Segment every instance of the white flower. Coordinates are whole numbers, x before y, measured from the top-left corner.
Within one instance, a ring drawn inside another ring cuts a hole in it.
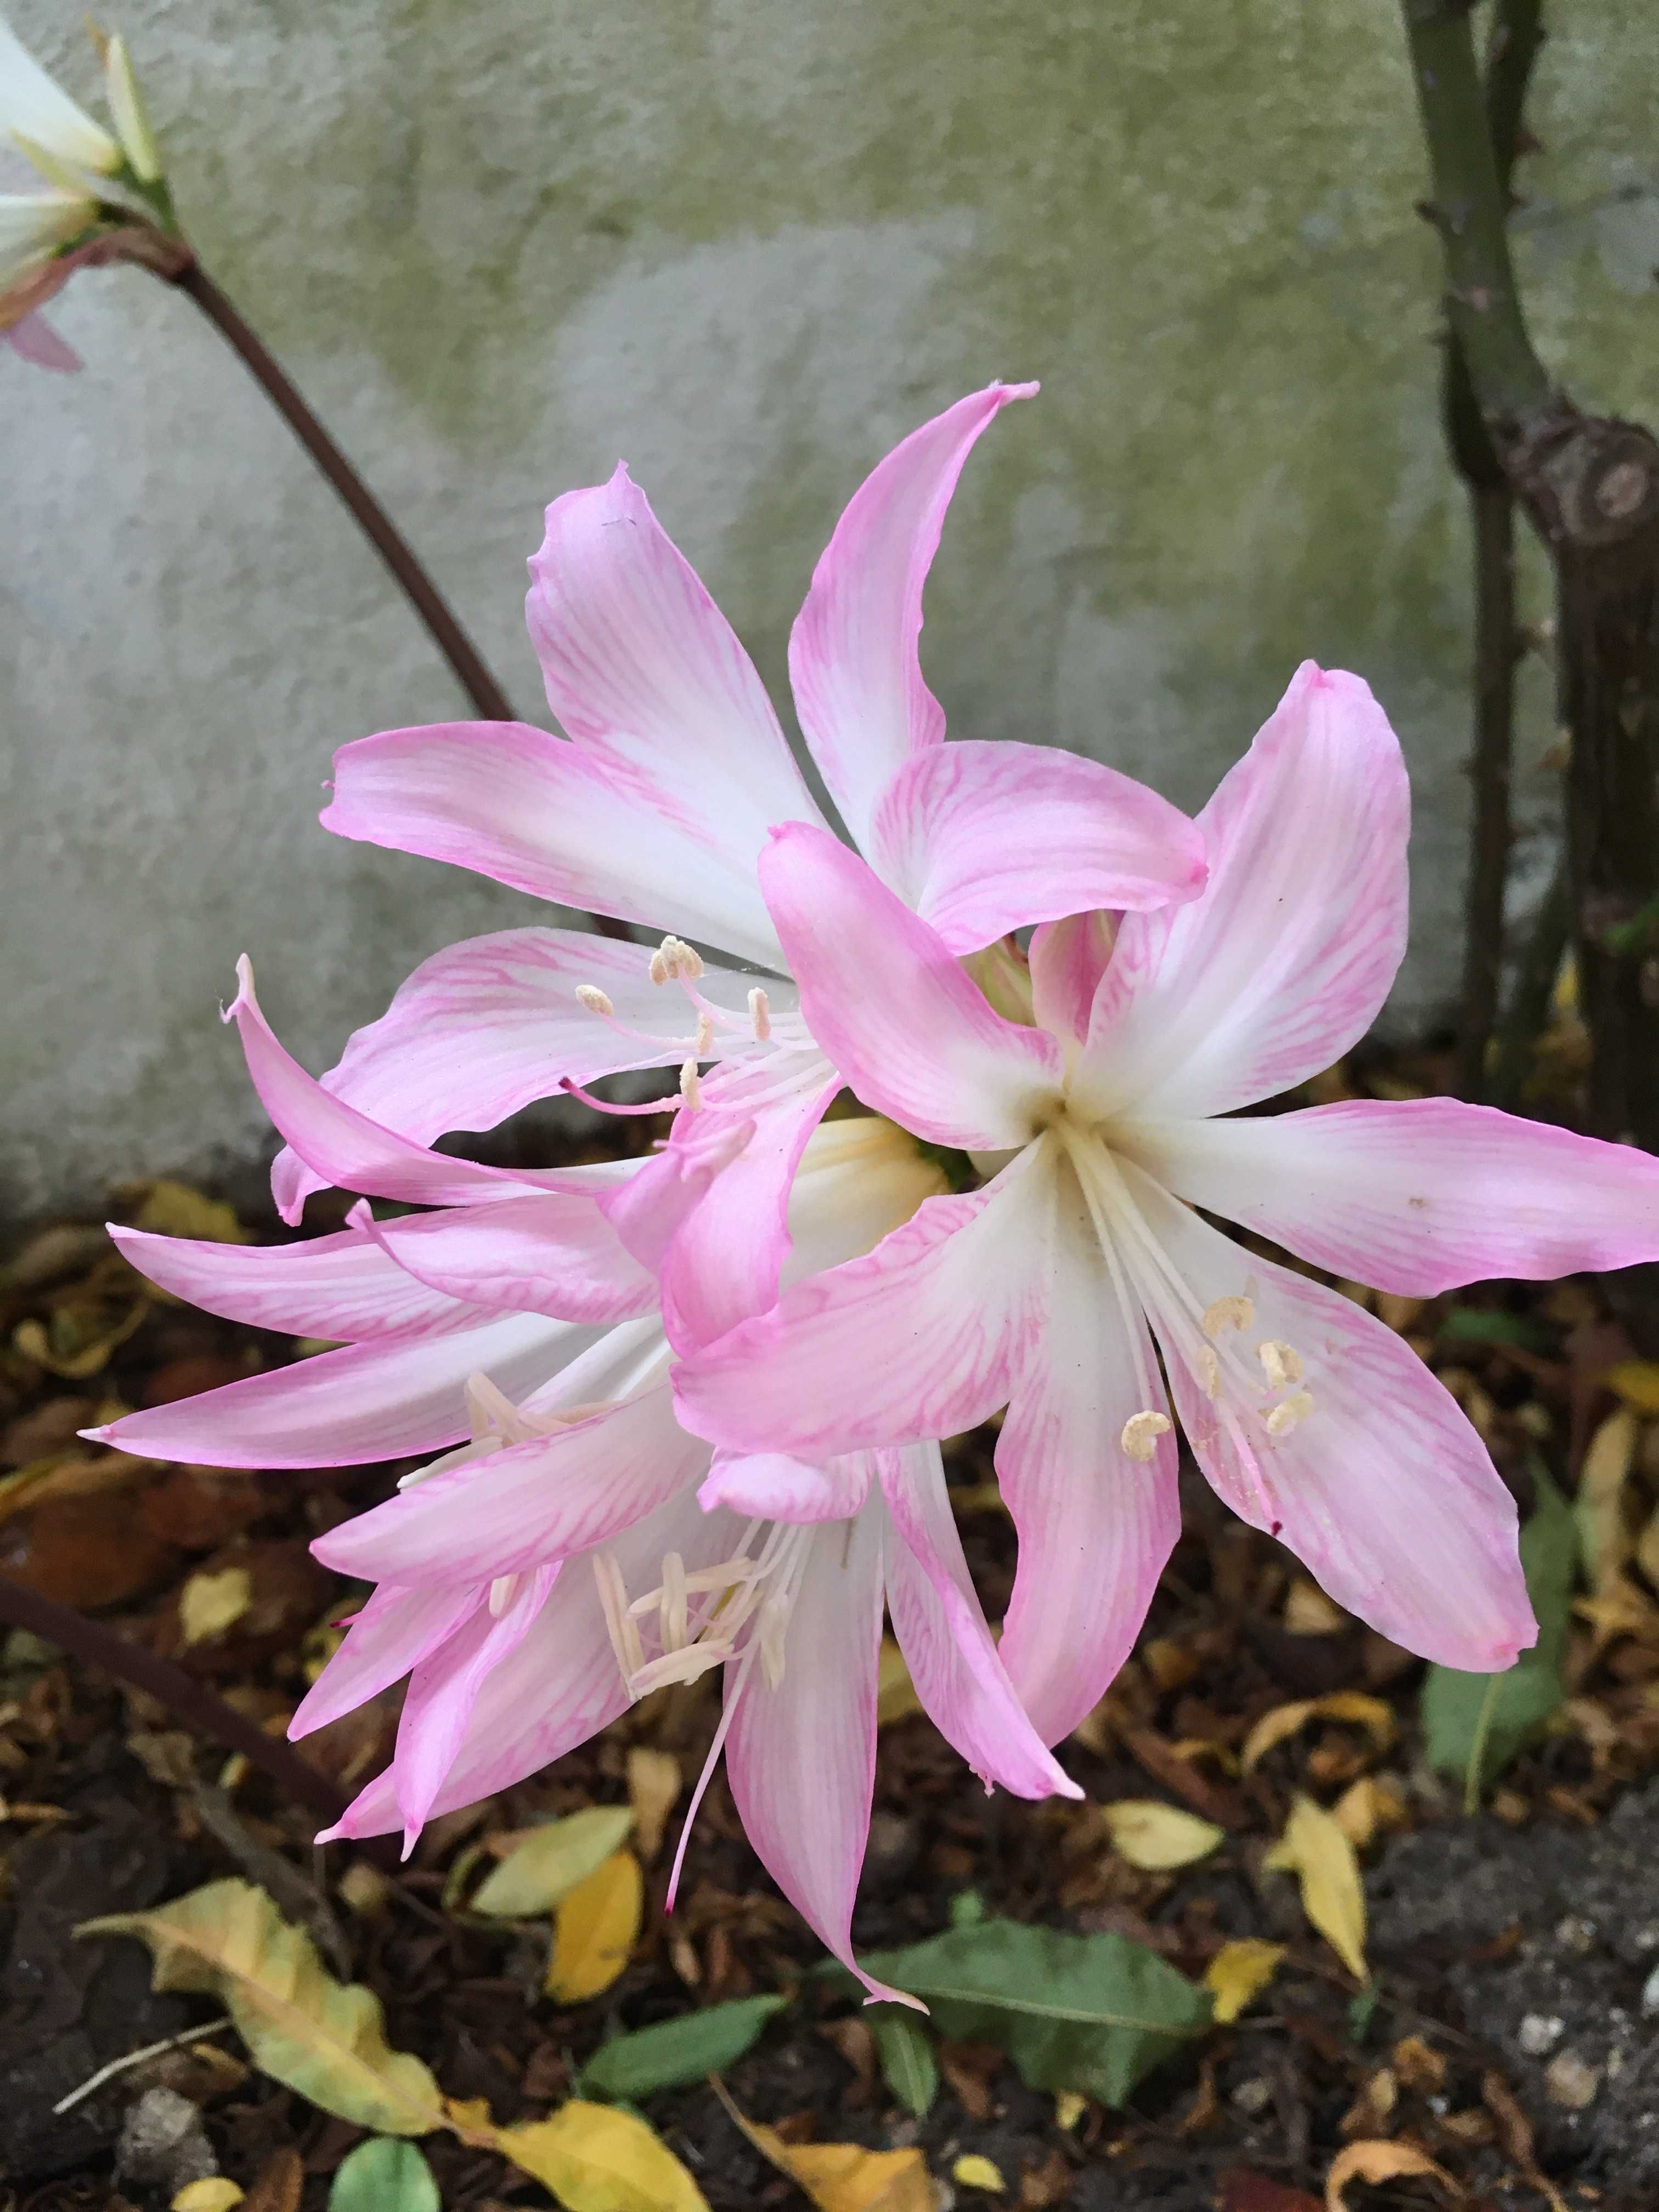
[[[3,17],[0,17],[0,129],[34,161],[38,151],[76,168],[102,175],[118,170],[124,160],[122,146],[63,91],[21,44]],[[143,174],[135,160],[134,172]]]

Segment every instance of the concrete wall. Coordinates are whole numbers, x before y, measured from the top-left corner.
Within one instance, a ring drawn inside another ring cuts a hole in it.
[[[1467,722],[1465,535],[1435,422],[1434,240],[1410,210],[1425,186],[1395,9],[1376,0],[1039,0],[999,9],[919,0],[131,0],[118,11],[149,93],[187,228],[400,517],[528,716],[541,704],[519,607],[543,503],[626,458],[780,692],[787,626],[838,507],[873,459],[927,412],[993,375],[1042,378],[1044,396],[1005,417],[973,464],[932,584],[926,656],[957,734],[1051,738],[1098,751],[1195,805],[1306,653],[1362,671],[1390,707],[1417,775],[1416,906],[1411,958],[1393,1018],[1416,1025],[1445,1005],[1455,973]],[[246,948],[278,1027],[319,1067],[421,956],[456,936],[531,917],[530,903],[453,872],[329,839],[313,819],[332,746],[373,728],[458,711],[448,674],[264,401],[185,300],[127,270],[81,279],[58,312],[88,373],[52,380],[0,356],[0,568],[4,1116],[0,1198],[15,1206],[95,1192],[114,1176],[248,1154],[264,1132],[216,1007]],[[1597,0],[1568,11],[1541,66],[1520,249],[1542,343],[1588,401],[1659,417],[1659,167],[1650,127],[1659,71],[1648,0]],[[1547,678],[1534,661],[1522,692],[1522,896],[1545,866],[1553,799]],[[76,0],[9,0],[20,33],[80,91],[94,88]]]

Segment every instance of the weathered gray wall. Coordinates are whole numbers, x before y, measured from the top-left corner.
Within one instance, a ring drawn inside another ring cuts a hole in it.
[[[1444,1003],[1455,973],[1466,714],[1464,534],[1434,419],[1433,240],[1409,210],[1424,185],[1395,10],[1383,0],[1054,0],[998,9],[930,0],[130,0],[119,13],[153,100],[187,226],[408,527],[527,714],[541,703],[519,602],[544,500],[626,458],[780,690],[787,625],[838,506],[878,454],[928,411],[993,375],[1042,377],[1043,398],[1006,417],[972,465],[932,587],[927,661],[957,733],[1051,738],[1098,751],[1196,805],[1304,653],[1363,671],[1393,711],[1417,774],[1416,925],[1396,1016],[1418,1022]],[[133,272],[82,279],[58,312],[89,373],[52,380],[0,357],[0,579],[5,1123],[0,1195],[22,1205],[253,1149],[264,1131],[216,1006],[246,948],[271,1015],[317,1066],[422,955],[455,936],[527,917],[529,903],[434,866],[328,839],[313,820],[331,747],[371,728],[456,712],[449,677],[268,406],[186,303]],[[1544,344],[1589,400],[1659,417],[1659,168],[1651,128],[1659,68],[1649,0],[1582,0],[1541,65],[1521,252]],[[18,29],[79,90],[93,88],[76,0],[11,0]],[[1540,826],[1551,815],[1548,688],[1535,662],[1525,684],[1521,805]]]

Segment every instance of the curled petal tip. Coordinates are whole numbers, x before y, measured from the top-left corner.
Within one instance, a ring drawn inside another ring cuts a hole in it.
[[[867,1993],[862,2002],[866,2005],[884,2002],[897,2003],[927,2016],[930,2009],[923,2001],[915,1996],[881,1984],[864,1974],[855,1966],[852,1969],[864,1984]]]
[[[118,1423],[112,1423],[81,1430],[76,1433],[82,1439],[101,1444],[111,1444]]]

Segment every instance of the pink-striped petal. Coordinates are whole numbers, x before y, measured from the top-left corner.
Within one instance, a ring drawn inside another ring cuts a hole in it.
[[[1007,402],[1036,393],[1037,386],[996,384],[965,398],[911,434],[878,465],[849,502],[818,565],[791,636],[788,666],[800,722],[816,763],[854,840],[866,848],[876,805],[890,779],[915,750],[941,743],[945,716],[922,678],[918,653],[923,589],[960,471],[980,434]]]
[[[1144,1459],[1131,1455],[1122,1442],[1126,1424],[1141,1412],[1168,1418],[1168,1402],[1142,1310],[1103,1252],[1070,1167],[1060,1169],[1053,1185],[1048,1250],[1038,1273],[1045,1304],[1042,1328],[1031,1334],[995,1449],[997,1474],[1018,1536],[1018,1565],[1000,1656],[1040,1737],[1058,1743],[1095,1707],[1130,1653],[1181,1528],[1176,1435],[1142,1425]]]
[[[1400,1336],[1340,1293],[1245,1252],[1131,1164],[1122,1164],[1123,1183],[1144,1224],[1194,1307],[1210,1312],[1223,1299],[1248,1299],[1246,1326],[1215,1333],[1213,1396],[1194,1370],[1190,1318],[1170,1291],[1142,1282],[1183,1427],[1204,1474],[1240,1517],[1276,1536],[1302,1559],[1332,1598],[1385,1636],[1434,1661],[1467,1672],[1503,1671],[1537,1634],[1519,1562],[1515,1504],[1473,1427],[1449,1394]],[[1296,1354],[1296,1372],[1287,1383],[1274,1383],[1258,1349],[1264,1343]]]
[[[849,1520],[860,1510],[870,1491],[873,1471],[867,1454],[848,1455],[819,1464],[807,1462],[783,1453],[738,1454],[716,1451],[709,1474],[698,1489],[698,1502],[706,1510],[724,1507],[744,1517],[802,1523]]]
[[[880,1516],[866,1512],[849,1522],[817,1530],[787,1620],[783,1676],[774,1686],[754,1656],[726,1669],[726,1698],[732,1715],[726,1753],[728,1784],[749,1840],[782,1893],[837,1959],[860,1978],[872,1998],[897,1994],[863,1975],[852,1958],[851,1917],[868,1835],[876,1753],[876,1712],[883,1606]]]
[[[1113,950],[1116,927],[1114,915],[1096,910],[1042,924],[1033,932],[1028,953],[1034,1013],[1037,1026],[1064,1040],[1082,1044],[1087,1038],[1095,996]]]
[[[769,1313],[752,1318],[673,1370],[681,1422],[716,1442],[749,1451],[783,1450],[812,1461],[870,1447],[939,1438],[975,1425],[1005,1401],[1042,1310],[1034,1271],[1043,1252],[1041,1194],[1028,1203],[1029,1154],[979,1192],[932,1200],[866,1255],[796,1284]]]
[[[1277,1116],[1134,1127],[1121,1132],[1122,1146],[1154,1176],[1189,1201],[1256,1230],[1314,1263],[1387,1291],[1424,1297],[1480,1279],[1548,1279],[1583,1271],[1615,1269],[1659,1258],[1659,1162],[1635,1147],[1607,1143],[1448,1097],[1397,1102],[1350,1101]]]
[[[949,1146],[992,1152],[1022,1146],[1036,1133],[1042,1109],[1057,1096],[1062,1063],[1054,1041],[997,1015],[935,933],[883,885],[864,862],[824,831],[793,825],[778,833],[760,859],[761,881],[800,991],[802,1010],[812,1036],[862,1101],[918,1135]]]
[[[970,1577],[945,1487],[939,1445],[933,1443],[875,1454],[884,1499],[896,1532],[884,1548],[887,1596],[893,1627],[919,1698],[938,1727],[988,1786],[998,1784],[1026,1798],[1083,1795],[1055,1762],[1022,1705],[992,1638]]]
[[[314,1554],[333,1570],[358,1578],[422,1586],[465,1580],[479,1583],[537,1567],[607,1541],[698,1481],[709,1463],[708,1447],[678,1428],[667,1387],[659,1384],[623,1403],[539,1437],[435,1474],[316,1540]]]
[[[374,1593],[353,1620],[345,1637],[293,1716],[287,1733],[296,1741],[374,1698],[445,1643],[483,1601],[483,1594],[473,1587],[457,1584],[427,1589],[407,1589],[385,1584]]]
[[[400,986],[385,1015],[353,1034],[337,1066],[321,1077],[322,1088],[383,1127],[425,1146],[450,1131],[487,1129],[531,1103],[553,1095],[566,1079],[585,1086],[617,1070],[679,1066],[696,1048],[697,1018],[681,989],[649,981],[649,950],[574,931],[529,927],[466,940],[431,957]],[[272,1170],[273,1192],[285,1218],[295,1218],[308,1191],[325,1186],[290,1150],[283,1150]],[[754,975],[706,963],[697,988],[711,1004],[744,1018]],[[760,1051],[749,1039],[720,1030],[708,1048],[714,1054]],[[775,1013],[793,1011],[793,988],[768,977],[766,988]],[[602,991],[613,1006],[612,1018],[593,1012],[575,995],[583,985]]]
[[[551,1318],[595,1324],[612,1323],[653,1311],[658,1297],[651,1274],[627,1250],[595,1199],[551,1192],[375,1224],[371,1233],[396,1266],[434,1291],[475,1304],[541,1314]]]
[[[713,1183],[740,1152],[754,1130],[751,1121],[697,1114],[680,1118],[690,1126],[677,1127],[672,1142],[599,1201],[614,1236],[640,1267],[655,1273],[688,1215],[697,1207]]]
[[[1015,743],[960,741],[912,754],[886,788],[872,818],[868,856],[878,874],[959,955],[978,950],[1018,927],[1098,908],[1141,910],[1191,900],[1202,890],[1207,872],[1203,839],[1196,825],[1157,793],[1111,769],[1061,749]]]
[[[1222,1113],[1283,1091],[1333,1062],[1368,1030],[1387,995],[1406,945],[1409,789],[1397,738],[1362,680],[1305,663],[1279,707],[1198,819],[1211,857],[1208,886],[1192,903],[1125,918],[1095,1004],[1082,1078],[1073,1087],[1074,1103],[1086,1115],[1186,1118]]]
[[[450,1328],[480,1316],[412,1277],[367,1231],[356,1229],[282,1246],[247,1247],[156,1235],[111,1224],[108,1234],[132,1266],[156,1285],[207,1311],[257,1327],[345,1343]]]
[[[276,1127],[325,1184],[413,1204],[446,1206],[586,1185],[567,1175],[531,1171],[515,1174],[437,1154],[380,1125],[329,1093],[284,1050],[266,1023],[255,996],[251,963],[245,957],[238,962],[239,992],[225,1018],[237,1024],[251,1078]],[[295,1208],[283,1215],[293,1224],[300,1218]]]
[[[459,1442],[470,1432],[464,1388],[470,1375],[482,1371],[517,1401],[591,1340],[591,1333],[533,1315],[480,1315],[473,1325],[444,1333],[401,1336],[327,1352],[179,1401],[135,1413],[87,1434],[95,1440],[141,1456],[222,1467],[263,1468],[344,1466],[380,1462],[437,1450]]]

